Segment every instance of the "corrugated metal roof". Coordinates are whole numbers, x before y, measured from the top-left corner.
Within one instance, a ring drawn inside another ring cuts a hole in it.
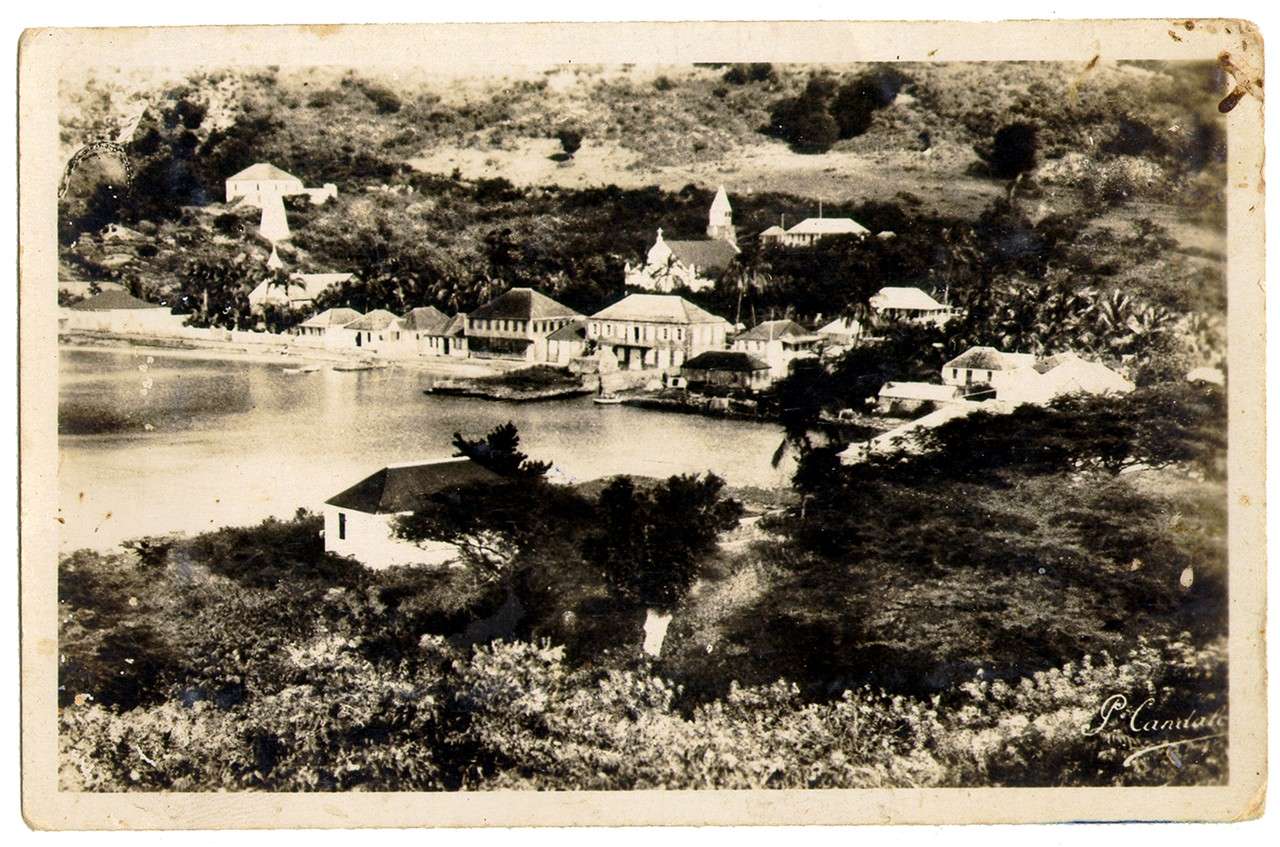
[[[685,324],[704,323],[728,323],[723,319],[714,315],[678,295],[642,294],[629,294],[618,302],[592,315],[592,319],[642,321]]]
[[[851,234],[864,234],[869,231],[862,225],[850,218],[807,218],[789,229],[787,234],[798,235],[828,235]]]
[[[947,308],[921,289],[913,287],[884,287],[869,299],[870,305],[876,309],[894,309],[928,311],[940,310]]]

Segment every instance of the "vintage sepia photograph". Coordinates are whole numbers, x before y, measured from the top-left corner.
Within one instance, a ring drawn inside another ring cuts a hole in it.
[[[1263,193],[1232,178],[1232,166],[1261,160],[1260,86],[1261,41],[1245,24],[1184,22],[1125,31],[1134,49],[1038,59],[996,54],[950,58],[942,40],[886,57],[816,44],[811,56],[620,49],[595,61],[518,47],[508,31],[465,28],[488,52],[451,62],[446,28],[408,30],[421,49],[396,53],[402,30],[345,32],[388,49],[311,55],[306,28],[273,30],[51,34],[103,50],[27,50],[53,85],[23,105],[23,142],[39,142],[41,177],[21,189],[43,218],[22,278],[24,375],[41,374],[24,403],[24,475],[57,514],[25,512],[24,592],[38,579],[49,673],[38,686],[53,793],[60,798],[168,793],[582,792],[1260,787],[1262,775],[1240,732],[1263,739],[1261,645],[1231,646],[1262,605],[1261,228],[1232,229]],[[1167,52],[1202,35],[1213,49]]]

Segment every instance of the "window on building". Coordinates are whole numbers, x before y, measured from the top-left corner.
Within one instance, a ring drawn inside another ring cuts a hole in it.
[[[338,515],[338,534],[339,540],[345,540],[347,536],[346,532],[347,528],[346,516],[345,513],[339,512]]]

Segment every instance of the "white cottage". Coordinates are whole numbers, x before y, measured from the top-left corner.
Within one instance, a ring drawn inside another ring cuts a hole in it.
[[[816,356],[821,337],[791,320],[773,320],[764,322],[734,338],[731,350],[748,353],[766,362],[770,368],[770,376],[775,379],[785,377],[788,373],[792,362],[799,358],[811,358]]]
[[[413,543],[396,537],[394,533],[395,518],[411,513],[425,504],[436,494],[450,489],[478,483],[499,481],[501,477],[466,457],[388,465],[326,501],[323,508],[325,550],[334,554],[353,557],[367,567],[378,569],[399,565],[444,565],[457,558],[457,547],[443,542]]]

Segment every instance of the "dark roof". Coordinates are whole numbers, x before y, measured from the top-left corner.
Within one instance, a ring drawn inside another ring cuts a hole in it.
[[[512,288],[503,294],[469,313],[468,318],[489,319],[509,319],[526,320],[576,316],[577,312],[530,288]]]
[[[547,336],[547,340],[552,341],[574,341],[586,339],[586,324],[582,321],[575,321],[564,325]]]
[[[149,309],[166,308],[161,305],[147,302],[137,298],[122,290],[112,290],[103,292],[71,305],[70,309],[80,311],[101,311],[127,309]]]
[[[713,270],[723,270],[729,267],[737,255],[737,250],[728,241],[706,239],[708,240],[666,240],[665,242],[677,260],[686,265]]]
[[[740,372],[751,372],[769,369],[770,365],[745,352],[737,351],[712,350],[704,352],[685,362],[684,368],[698,370],[716,370]]]
[[[387,466],[326,501],[328,505],[373,514],[391,514],[410,511],[420,507],[433,495],[443,490],[472,483],[500,480],[500,476],[465,457],[444,460]]]
[[[450,323],[450,318],[433,306],[413,308],[401,320],[402,327],[406,330],[424,332],[433,335],[443,335]]]
[[[791,320],[774,320],[763,322],[755,327],[735,337],[734,341],[767,341],[790,336],[806,336],[812,334],[802,326]]]

